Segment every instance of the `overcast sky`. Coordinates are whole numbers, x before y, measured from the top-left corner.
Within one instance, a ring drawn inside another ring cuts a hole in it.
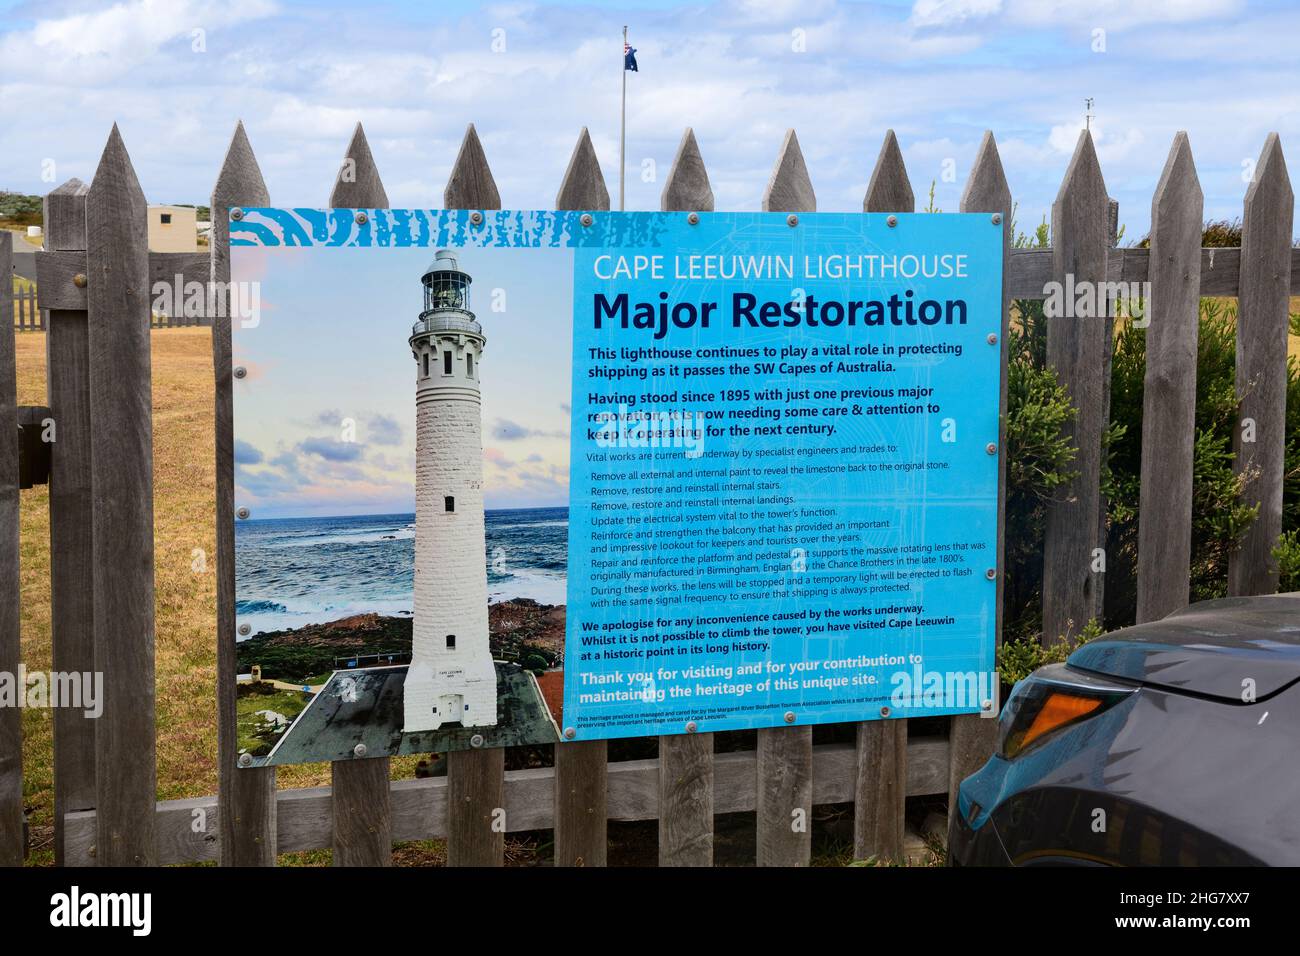
[[[354,122],[363,120],[392,204],[436,207],[466,123],[477,123],[506,207],[549,207],[580,127],[589,125],[612,194],[616,197],[622,24],[628,24],[641,71],[628,77],[628,209],[654,208],[683,126],[695,127],[721,209],[756,209],[786,127],[797,128],[822,210],[858,210],[885,129],[897,130],[920,203],[934,179],[938,206],[953,211],[983,129],[996,133],[1025,228],[1048,212],[1091,97],[1103,171],[1131,240],[1149,223],[1150,195],[1176,130],[1188,129],[1211,217],[1239,216],[1247,170],[1270,130],[1280,131],[1293,169],[1300,168],[1300,9],[1284,0],[893,0],[867,4],[821,0],[727,0],[693,3],[647,0],[625,4],[198,0],[0,2],[0,188],[42,193],[72,175],[89,181],[111,123],[118,120],[150,202],[206,202],[234,121],[243,118],[277,205],[323,205]]]

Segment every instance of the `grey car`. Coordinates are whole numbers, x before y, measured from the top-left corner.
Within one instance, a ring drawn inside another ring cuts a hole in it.
[[[1016,685],[1000,716],[997,752],[983,768],[960,783],[956,812],[950,814],[949,860],[952,865],[1300,865],[1300,592],[1201,602],[1158,621],[1114,631],[1073,651],[1066,663],[1043,667]]]

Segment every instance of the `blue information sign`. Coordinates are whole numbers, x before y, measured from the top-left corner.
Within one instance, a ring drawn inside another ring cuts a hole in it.
[[[258,208],[232,212],[231,357],[235,419],[236,633],[225,634],[251,678],[282,657],[279,646],[310,647],[322,631],[348,644],[347,662],[310,654],[265,676],[306,691],[270,712],[253,693],[241,698],[253,764],[343,759],[362,746],[373,756],[604,738],[994,711],[1003,224],[986,215],[587,213],[564,211]]]
[[[652,735],[981,711],[995,692],[994,662],[1003,228],[986,215],[686,214],[654,217],[647,242],[628,229],[620,246],[581,244],[575,251],[568,601],[563,720],[565,739]]]

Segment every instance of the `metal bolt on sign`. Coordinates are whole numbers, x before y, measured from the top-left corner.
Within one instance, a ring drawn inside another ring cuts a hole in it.
[[[251,626],[246,623],[238,625],[238,631],[240,635],[244,636],[248,636],[251,632]]]
[[[784,715],[784,719],[785,723],[789,724],[793,724],[796,718],[794,712],[786,712]]]
[[[790,214],[787,218],[787,224],[791,227],[796,227],[799,221],[798,216],[794,214]]]
[[[247,753],[242,753],[238,759],[238,765],[241,767],[249,767],[253,764],[253,759],[251,755]]]
[[[996,579],[996,568],[988,568],[985,573],[986,579],[991,581]]]
[[[481,734],[474,734],[470,740],[471,747],[475,748],[479,748],[483,747],[485,740]]]
[[[364,225],[368,221],[368,217],[366,213],[362,212],[357,212],[355,216],[355,222],[359,225]]]
[[[484,220],[483,214],[477,211],[470,214],[470,221],[472,225],[481,225]]]
[[[996,443],[991,442],[986,445],[986,451],[989,455],[993,455],[997,453],[998,449]]]
[[[360,758],[365,757],[367,753],[367,746],[363,743],[359,743],[354,747],[353,752],[354,756]]]
[[[887,225],[892,228],[896,226],[898,222],[897,216],[893,215],[889,215],[887,218]]]
[[[686,733],[691,734],[696,733],[698,729],[697,723],[694,721],[688,721],[685,727]]]
[[[995,333],[990,333],[987,337],[987,341],[989,345],[993,345],[997,344],[998,338]]]
[[[564,730],[564,735],[566,739],[574,739],[576,736],[576,731],[574,727],[569,727]]]
[[[991,223],[995,225],[1000,225],[1002,221],[1002,217],[1000,213],[993,213],[991,217]]]
[[[694,212],[688,214],[687,219],[688,224],[693,225],[697,225],[699,222],[699,215]]]
[[[232,207],[229,214],[232,220],[238,221],[242,220],[244,213],[242,209],[238,207]]]
[[[247,375],[247,369],[243,366],[234,368],[233,374],[236,379],[244,379]]]
[[[887,717],[891,714],[891,710],[887,705],[880,708],[880,713],[881,717]]]
[[[247,519],[250,515],[250,510],[246,507],[239,507],[236,513],[238,518],[243,519]]]
[[[589,213],[584,213],[580,218],[581,225],[585,227],[590,227],[594,221],[593,217]]]

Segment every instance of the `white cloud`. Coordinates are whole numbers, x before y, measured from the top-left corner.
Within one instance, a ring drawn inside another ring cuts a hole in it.
[[[1002,8],[1002,0],[916,0],[913,7],[911,21],[915,26],[945,26],[983,18],[999,13]]]
[[[1048,27],[1070,24],[1109,29],[1123,29],[1137,25],[1178,23],[1231,16],[1243,10],[1245,0],[1131,0],[1008,0],[1007,14],[1010,19],[1019,23]]]
[[[185,37],[188,48],[207,44],[207,32],[272,15],[277,9],[272,0],[134,0],[115,4],[95,12],[80,12],[37,20],[29,30],[5,35],[0,51],[7,68],[68,80],[83,72],[98,76],[119,75],[158,53],[167,44]]]
[[[808,18],[822,15],[835,7],[833,0],[733,0],[732,6],[742,19],[753,22],[770,24],[777,23],[789,23],[791,27],[801,26]]]
[[[1095,149],[1102,166],[1121,162],[1130,156],[1135,148],[1145,144],[1145,137],[1140,129],[1133,127],[1126,128],[1117,133],[1108,132],[1108,128],[1093,121],[1091,129]],[[1059,155],[1072,156],[1078,142],[1080,130],[1077,120],[1053,126],[1047,138],[1049,147]]]

